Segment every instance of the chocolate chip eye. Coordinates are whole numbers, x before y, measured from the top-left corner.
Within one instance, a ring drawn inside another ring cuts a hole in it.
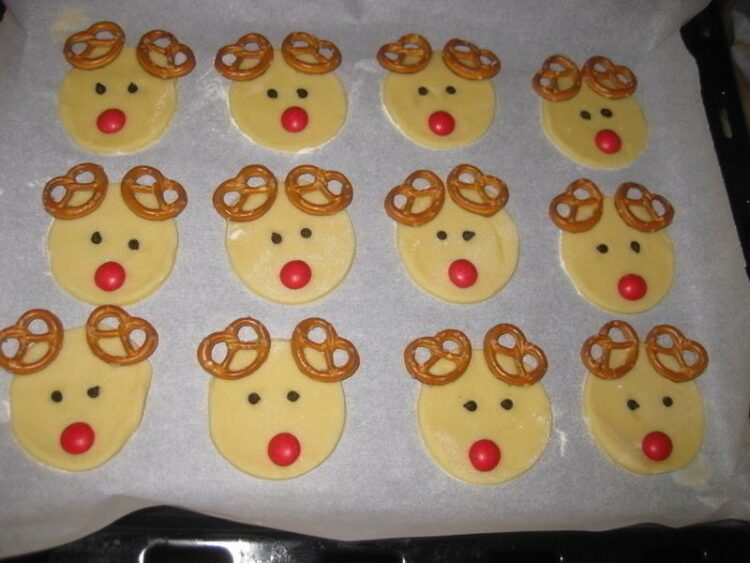
[[[471,412],[473,412],[477,410],[478,406],[476,402],[472,400],[470,400],[463,404],[463,407],[467,410]]]
[[[63,400],[63,396],[61,392],[58,390],[56,390],[52,392],[50,396],[52,400],[53,401],[58,403],[62,401]]]
[[[300,398],[300,394],[298,392],[291,390],[293,391],[289,391],[287,395],[287,399],[291,402],[295,402]]]
[[[632,411],[634,411],[640,407],[639,403],[633,399],[629,399],[626,404],[628,408]]]
[[[248,395],[248,402],[252,405],[254,405],[258,403],[261,399],[260,395],[254,392]]]
[[[513,408],[514,404],[512,400],[510,399],[505,399],[500,403],[502,408],[506,410],[510,410]]]
[[[87,389],[87,395],[91,398],[97,398],[100,394],[100,387],[98,386],[94,386]]]
[[[140,246],[139,240],[135,239],[130,239],[128,243],[128,247],[132,250],[138,250]]]
[[[671,407],[673,404],[673,399],[669,396],[665,396],[664,398],[663,396],[662,403],[667,407]]]
[[[97,82],[95,86],[95,90],[98,95],[103,95],[106,91],[106,87],[101,83]]]
[[[598,252],[604,254],[608,252],[608,247],[607,245],[602,243],[602,244],[597,245],[597,247],[596,248]]]
[[[591,115],[589,111],[584,110],[580,112],[580,117],[585,120],[589,120],[591,119]]]
[[[131,82],[128,86],[127,91],[132,94],[137,92],[138,91],[138,87],[135,83]]]
[[[422,86],[418,88],[418,91],[419,95],[423,96],[428,94],[428,89],[425,87]]]
[[[456,88],[450,85],[446,87],[446,92],[451,95],[455,94],[456,92]]]
[[[303,88],[300,88],[296,90],[296,92],[299,98],[303,99],[307,97],[308,96],[308,92],[307,90]]]
[[[466,230],[462,232],[462,236],[465,241],[468,241],[472,239],[476,234],[474,231]]]
[[[442,240],[446,240],[447,238],[447,233],[444,231],[443,230],[439,230],[436,235],[438,239]]]
[[[282,236],[278,233],[274,232],[271,236],[271,240],[273,244],[280,244],[282,241]]]
[[[278,93],[276,89],[268,89],[267,92],[267,96],[270,98],[275,99],[278,97]]]
[[[312,232],[311,229],[307,228],[303,228],[302,230],[301,228],[300,235],[304,238],[309,238],[312,236]]]
[[[613,112],[610,109],[606,108],[602,108],[600,112],[602,116],[606,118],[610,118],[613,116]]]
[[[102,237],[99,231],[95,231],[91,236],[90,239],[93,244],[100,244],[102,241]]]
[[[630,247],[635,253],[639,253],[641,249],[641,248],[640,244],[636,241],[631,241],[630,246]]]

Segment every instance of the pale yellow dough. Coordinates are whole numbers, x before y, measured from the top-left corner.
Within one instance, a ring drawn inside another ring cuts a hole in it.
[[[95,212],[81,218],[68,220],[54,219],[46,239],[52,276],[61,287],[79,300],[95,305],[106,304],[122,305],[137,302],[157,290],[169,275],[175,262],[178,243],[176,222],[172,219],[161,221],[146,220],[135,215],[125,204],[122,198],[119,184],[110,184],[102,204]],[[95,284],[95,272],[100,265],[107,262],[118,262],[124,269],[126,275],[124,285],[113,291],[104,291]],[[91,239],[93,233],[98,231],[101,236],[101,244],[94,244]],[[129,243],[133,238],[139,242],[138,250],[129,249]]]
[[[85,70],[74,68],[68,72],[59,89],[58,95],[59,117],[73,140],[84,149],[101,154],[128,154],[142,150],[161,138],[169,124],[177,104],[177,92],[176,79],[162,79],[151,75],[141,68],[136,58],[134,48],[126,47],[112,63],[96,70]],[[102,133],[97,126],[97,117],[106,109],[119,109],[125,113],[126,119],[124,127],[116,133]],[[96,83],[102,84],[107,90],[104,94],[96,94]],[[127,89],[131,83],[137,85],[138,91],[132,94]]]
[[[494,120],[496,101],[495,89],[491,80],[468,80],[453,73],[443,63],[441,51],[433,52],[431,62],[421,71],[411,74],[386,73],[381,92],[383,105],[389,118],[398,130],[418,145],[433,149],[453,149],[473,143],[484,135]],[[433,133],[428,124],[429,116],[436,111],[446,111],[455,119],[455,128],[452,133],[442,136]],[[425,96],[417,93],[420,87],[428,88],[428,92]],[[457,92],[449,94],[446,90],[447,86],[453,86]]]
[[[633,96],[616,100],[605,98],[596,93],[583,83],[578,94],[569,100],[554,102],[542,101],[542,120],[544,131],[548,138],[562,153],[575,162],[589,168],[606,169],[621,168],[633,162],[646,148],[648,137],[648,127],[639,102]],[[608,154],[601,151],[594,142],[595,136],[601,130],[611,130],[618,134],[622,143],[621,149],[616,153]],[[605,108],[611,110],[612,116],[608,118],[603,116],[601,110]],[[589,112],[591,119],[583,119],[580,114],[584,110]]]
[[[211,437],[218,451],[233,465],[243,472],[263,479],[289,479],[306,473],[326,460],[336,447],[343,430],[346,415],[345,398],[342,383],[316,381],[301,373],[292,359],[290,341],[273,339],[267,361],[256,371],[243,379],[231,380],[212,378],[209,393],[209,416]],[[278,466],[268,457],[268,444],[273,437],[281,433],[292,433],[301,445],[299,459],[287,466]],[[252,405],[247,398],[251,393],[259,394],[261,400]],[[294,403],[286,397],[292,390],[300,397]],[[234,362],[242,362],[242,354],[236,354]]]
[[[14,375],[10,390],[11,427],[17,441],[30,456],[43,464],[59,469],[73,472],[90,470],[104,464],[122,448],[140,423],[151,379],[152,367],[147,360],[131,366],[112,366],[95,357],[87,345],[84,327],[65,331],[62,350],[56,359],[42,371],[27,375]],[[94,432],[94,442],[90,449],[82,453],[72,455],[63,449],[60,442],[61,435],[67,426],[78,421],[88,424]],[[93,387],[99,387],[99,395],[93,399],[86,392]],[[50,395],[55,391],[62,393],[62,401],[54,402]],[[37,346],[38,356],[44,352],[41,346]],[[33,347],[28,358],[34,358],[35,351]]]
[[[495,485],[516,478],[533,466],[545,450],[550,436],[552,421],[550,401],[541,383],[528,386],[512,386],[496,378],[487,367],[482,350],[474,350],[468,369],[459,379],[444,385],[421,385],[418,402],[418,421],[423,442],[434,461],[455,478],[472,484]],[[493,440],[501,452],[500,462],[494,469],[485,472],[475,469],[469,459],[469,451],[473,443],[483,439]],[[513,372],[512,361],[504,357],[497,357],[503,367]],[[471,400],[475,401],[478,407],[473,413],[462,405]],[[509,398],[514,403],[510,410],[504,409],[500,403]]]
[[[629,227],[617,214],[612,197],[605,197],[602,217],[598,224],[588,231],[580,233],[560,232],[560,253],[563,267],[579,293],[594,305],[613,312],[633,314],[645,311],[659,303],[670,290],[674,275],[674,252],[671,240],[665,231],[646,233]],[[642,299],[630,301],[621,296],[618,290],[618,281],[626,274],[637,274],[646,281],[647,291]],[[640,252],[636,253],[631,248],[631,241],[639,242]],[[604,243],[608,248],[606,253],[599,252],[596,247]]]

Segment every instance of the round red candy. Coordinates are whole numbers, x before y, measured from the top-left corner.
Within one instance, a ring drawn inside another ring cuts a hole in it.
[[[664,461],[671,455],[673,448],[672,442],[668,435],[659,431],[654,431],[647,434],[642,441],[642,450],[645,456],[654,461]]]
[[[616,132],[606,129],[605,130],[601,130],[595,135],[594,142],[598,149],[604,153],[609,154],[613,154],[619,152],[622,146],[622,142],[620,137]]]
[[[301,260],[294,260],[285,264],[281,269],[279,277],[283,285],[290,289],[299,289],[305,287],[309,282],[312,276],[312,272],[310,266],[305,262]]]
[[[443,111],[438,111],[430,114],[428,121],[428,126],[433,133],[440,136],[445,136],[451,134],[455,128],[455,121],[453,117],[450,113]]]
[[[297,438],[292,433],[281,433],[274,436],[269,442],[267,452],[270,459],[273,463],[279,466],[289,466],[297,460],[301,452],[301,446]]]
[[[67,426],[63,431],[60,437],[60,442],[61,446],[67,453],[75,455],[84,453],[90,449],[94,443],[95,437],[94,431],[88,424],[81,422],[76,422]]]
[[[475,284],[478,278],[478,272],[473,263],[465,259],[458,259],[451,263],[449,267],[448,274],[449,278],[453,284],[460,288],[468,288]]]
[[[124,112],[118,109],[111,108],[104,111],[97,117],[97,127],[99,131],[106,134],[110,134],[118,132],[125,126],[126,120],[126,116]]]
[[[281,125],[286,131],[294,133],[302,131],[307,127],[309,120],[307,112],[302,108],[294,106],[286,109],[281,116]]]
[[[647,284],[643,277],[636,274],[628,274],[619,279],[618,285],[618,290],[620,294],[624,299],[632,301],[639,300],[645,296],[647,292]]]
[[[469,451],[469,459],[473,467],[479,471],[484,472],[491,471],[499,464],[501,457],[500,449],[494,441],[487,439],[482,439],[473,443]]]
[[[119,289],[124,283],[126,276],[126,272],[122,265],[116,262],[107,262],[100,265],[95,272],[94,279],[95,283],[101,290],[110,292]]]

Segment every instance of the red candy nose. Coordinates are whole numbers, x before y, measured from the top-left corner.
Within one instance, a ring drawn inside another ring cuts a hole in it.
[[[285,264],[280,271],[280,279],[283,285],[290,289],[299,289],[305,287],[310,281],[312,274],[311,269],[307,263],[301,260],[294,260]]]
[[[621,296],[626,300],[635,301],[644,297],[647,292],[647,285],[645,280],[640,276],[636,274],[628,274],[619,279],[618,285],[618,290]]]
[[[607,154],[613,154],[620,151],[622,144],[620,136],[616,132],[606,129],[605,130],[601,130],[595,135],[594,142],[599,150]]]
[[[294,106],[286,109],[281,116],[281,122],[282,126],[286,131],[294,133],[304,130],[308,124],[309,118],[307,112],[302,108]]]
[[[267,452],[270,459],[273,463],[279,466],[289,466],[297,460],[301,451],[301,447],[297,438],[292,433],[281,433],[274,436],[269,442]]]
[[[97,269],[95,273],[94,279],[97,286],[104,291],[113,291],[119,289],[124,283],[126,275],[125,269],[118,262],[107,262],[100,265]]]
[[[92,447],[95,439],[95,435],[93,429],[88,424],[81,422],[76,422],[67,426],[63,431],[60,437],[60,443],[62,447],[67,453],[75,455],[84,453]]]
[[[107,109],[100,114],[97,119],[97,127],[102,133],[109,134],[118,132],[125,126],[126,120],[126,116],[124,112],[118,109]]]
[[[659,431],[654,431],[649,433],[643,438],[642,445],[642,450],[645,456],[654,461],[663,461],[671,455],[673,448],[672,442],[668,435]]]
[[[474,468],[480,471],[485,472],[493,470],[499,464],[501,457],[501,452],[499,447],[494,441],[487,439],[482,439],[473,443],[469,451],[469,459]]]
[[[448,272],[449,278],[453,284],[460,288],[466,288],[472,286],[478,280],[478,271],[470,260],[460,259],[454,261],[450,264]]]
[[[451,134],[455,127],[455,121],[453,117],[450,113],[443,111],[438,111],[431,114],[428,120],[428,124],[431,131],[436,135],[445,136]]]

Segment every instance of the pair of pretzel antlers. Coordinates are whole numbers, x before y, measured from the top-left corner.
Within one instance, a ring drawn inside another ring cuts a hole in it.
[[[93,354],[109,364],[125,366],[142,362],[152,355],[158,344],[158,334],[152,325],[146,320],[128,315],[126,311],[116,306],[106,305],[95,308],[86,322],[86,340]],[[52,312],[42,309],[32,309],[23,314],[16,323],[0,331],[0,344],[7,341],[15,341],[19,344],[12,356],[8,356],[0,348],[0,367],[16,375],[25,375],[41,371],[55,360],[63,346],[64,334],[62,323]],[[101,345],[101,340],[117,338],[123,347],[123,354],[108,353]],[[45,345],[47,349],[40,358],[32,361],[26,357],[32,346]],[[142,331],[145,336],[141,344],[135,343],[131,337],[134,331]],[[33,332],[31,325],[38,320],[46,326],[44,332]],[[115,319],[116,327],[109,327],[103,322],[109,319]]]
[[[583,81],[596,93],[609,99],[620,99],[631,96],[637,89],[637,79],[635,75],[628,67],[616,65],[608,58],[601,56],[591,57],[580,70],[573,61],[564,55],[556,54],[547,58],[532,79],[532,85],[537,94],[546,100],[554,102],[567,100],[573,98],[580,90]]]
[[[644,342],[648,359],[651,365],[658,374],[674,382],[682,382],[691,380],[703,374],[708,365],[708,355],[705,349],[700,343],[687,339],[678,328],[668,325],[658,325],[649,332]],[[640,349],[638,336],[633,327],[624,321],[616,320],[604,324],[597,334],[586,340],[581,349],[581,358],[584,365],[593,375],[602,379],[617,379],[624,376],[632,370],[638,360]],[[676,370],[664,363],[662,356],[669,357],[677,366]],[[616,366],[614,364],[613,351],[619,352]],[[693,356],[692,361],[685,357],[687,353]],[[668,341],[667,345],[659,342],[664,340]],[[614,336],[619,332],[619,337]]]
[[[249,376],[260,368],[268,357],[272,341],[267,329],[260,321],[250,317],[243,317],[232,322],[222,331],[213,333],[202,340],[197,351],[198,361],[202,368],[211,375],[220,379],[234,380]],[[354,374],[359,366],[359,356],[356,347],[349,341],[339,336],[332,324],[320,318],[309,318],[302,321],[295,327],[291,340],[291,350],[294,361],[301,372],[312,379],[323,382],[335,382],[343,380]],[[313,365],[306,356],[308,349],[322,354],[325,361],[325,368],[321,369]],[[256,352],[249,359],[238,366],[233,363],[237,354],[242,351]],[[219,345],[225,345],[226,353],[222,360],[214,360],[213,351]],[[344,351],[348,357],[344,365],[337,365],[334,358],[335,351]],[[324,337],[321,342],[311,339],[310,333],[315,330],[322,330]],[[254,334],[251,340],[242,339],[240,333],[245,328],[251,329]]]
[[[64,220],[77,219],[93,213],[102,203],[109,185],[109,181],[102,167],[92,163],[82,163],[72,167],[65,175],[56,177],[47,182],[42,193],[42,201],[47,212],[55,218]],[[158,169],[147,166],[137,166],[126,173],[121,182],[120,188],[123,200],[132,212],[145,219],[159,221],[173,218],[180,214],[187,204],[187,193],[181,184],[164,176]],[[143,194],[153,196],[156,201],[156,208],[144,205],[137,197]],[[72,202],[76,196],[87,192],[89,197],[82,202]],[[171,203],[166,201],[165,195],[168,191],[177,194]],[[89,181],[83,181],[82,176],[88,174],[93,178]],[[56,197],[54,193],[62,188],[62,197]]]
[[[391,189],[385,199],[385,210],[390,217],[401,224],[412,226],[420,226],[427,223],[437,216],[444,204],[446,189],[451,199],[462,208],[470,212],[489,218],[504,208],[509,198],[508,186],[497,177],[485,174],[475,166],[468,164],[460,164],[450,172],[445,186],[436,173],[426,170],[418,170],[409,175],[403,183]],[[428,198],[428,205],[421,211],[412,211],[418,198]],[[414,185],[419,181],[428,183],[427,187],[418,187]],[[469,177],[468,181],[462,180],[462,177]],[[399,203],[400,198],[403,202]]]

